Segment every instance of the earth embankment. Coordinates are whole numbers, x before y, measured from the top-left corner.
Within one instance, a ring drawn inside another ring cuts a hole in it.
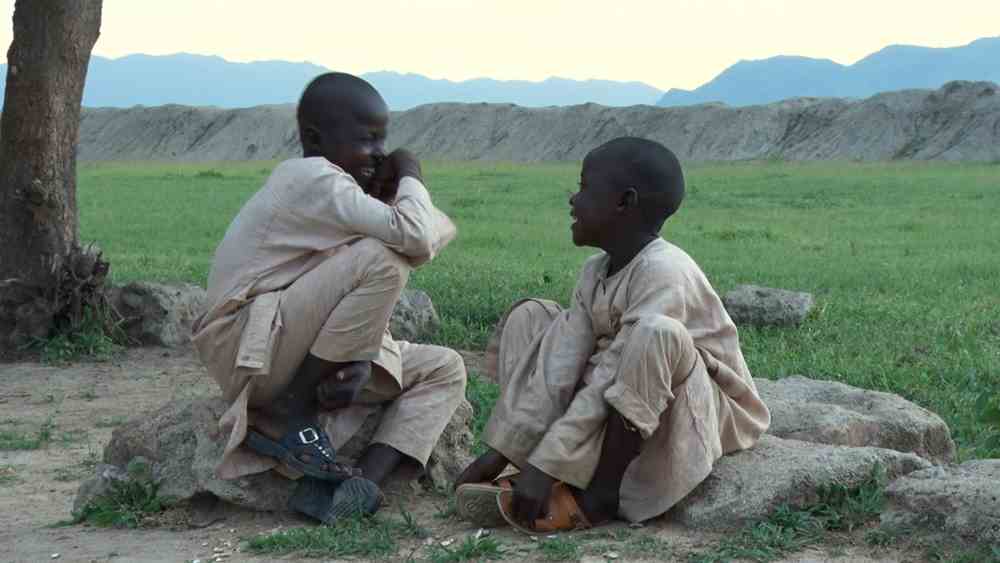
[[[393,114],[390,130],[390,145],[409,147],[424,158],[446,160],[579,161],[590,149],[611,138],[627,135],[656,139],[674,150],[682,160],[714,161],[760,159],[809,160],[900,160],[1000,161],[1000,85],[988,82],[952,82],[937,90],[908,90],[881,94],[862,100],[826,98],[799,98],[766,105],[737,108],[716,104],[669,108],[646,106],[611,108],[593,104],[536,109],[504,104],[432,104]],[[188,161],[267,160],[293,157],[299,152],[293,104],[230,110],[169,105],[123,109],[89,108],[83,111],[79,155],[82,160],[169,160]]]

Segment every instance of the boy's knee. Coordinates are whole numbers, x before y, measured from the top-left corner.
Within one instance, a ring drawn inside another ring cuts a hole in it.
[[[551,319],[551,309],[558,306],[554,302],[538,299],[528,299],[513,307],[508,314],[505,326],[516,327],[521,327],[532,326],[538,318]]]
[[[464,392],[467,380],[467,372],[464,359],[459,353],[452,349],[446,347],[434,346],[433,348],[437,355],[433,372],[433,377],[437,382],[455,386],[462,394]]]
[[[412,267],[403,256],[387,247],[382,241],[370,237],[366,237],[352,244],[351,249],[356,255],[360,263],[364,265],[364,271],[381,279],[393,280],[398,283],[401,288],[405,286]]]
[[[640,340],[653,339],[664,341],[672,349],[677,349],[689,346],[693,347],[693,340],[687,329],[680,321],[664,315],[652,314],[641,317],[636,324],[633,333],[632,338]]]

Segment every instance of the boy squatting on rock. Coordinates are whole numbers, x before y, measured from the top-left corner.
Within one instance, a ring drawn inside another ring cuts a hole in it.
[[[303,157],[279,163],[263,187],[240,210],[217,248],[208,281],[208,311],[195,322],[193,341],[203,362],[231,405],[219,422],[229,438],[216,472],[227,479],[274,469],[299,480],[288,506],[328,524],[349,512],[375,512],[383,498],[378,485],[401,463],[409,459],[423,466],[464,395],[466,372],[461,356],[447,348],[394,341],[387,329],[388,320],[412,269],[431,260],[455,235],[455,225],[433,205],[423,184],[418,160],[404,150],[384,155],[389,110],[379,93],[365,81],[348,74],[328,73],[313,80],[302,94],[297,114]],[[371,442],[353,468],[336,463],[335,453],[357,430],[376,405],[388,405]]]
[[[458,514],[482,526],[509,524],[530,533],[586,528],[619,516],[637,523],[665,513],[708,476],[715,461],[724,454],[753,446],[771,422],[769,412],[760,398],[740,349],[736,328],[703,272],[688,254],[658,236],[665,221],[678,210],[685,190],[682,170],[676,157],[659,143],[635,138],[617,138],[590,152],[583,162],[579,191],[570,198],[573,244],[604,250],[584,263],[568,310],[539,298],[517,302],[499,324],[487,354],[489,368],[502,388],[483,437],[490,450],[466,468],[457,481]],[[521,471],[511,477],[497,479],[510,462]]]

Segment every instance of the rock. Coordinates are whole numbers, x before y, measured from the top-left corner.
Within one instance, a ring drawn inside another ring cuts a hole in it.
[[[819,487],[838,484],[850,487],[858,486],[870,477],[877,464],[890,479],[932,466],[929,462],[915,455],[877,448],[857,448],[814,444],[764,435],[755,448],[728,455],[718,461],[709,477],[671,511],[672,518],[681,523],[694,528],[719,530],[736,529],[747,523],[764,518],[780,505],[803,506],[817,500]]]
[[[814,299],[812,294],[750,285],[742,285],[725,294],[723,301],[726,310],[737,325],[790,327],[800,325],[814,306]]]
[[[104,450],[104,463],[118,468],[125,467],[138,456],[152,463],[152,476],[160,485],[159,493],[175,502],[182,502],[209,493],[229,503],[256,510],[283,511],[295,483],[270,471],[234,480],[224,480],[216,477],[214,471],[228,437],[219,430],[218,421],[228,405],[220,398],[208,399],[185,399],[172,401],[153,413],[130,421],[114,430],[111,441]],[[465,401],[445,430],[428,463],[428,471],[432,484],[437,487],[449,487],[453,479],[470,459],[467,452],[472,439],[468,424],[473,409]],[[355,457],[368,442],[377,422],[378,416],[370,416],[364,427],[338,452],[348,457]],[[77,503],[81,502],[86,489],[92,488],[89,481],[79,490]]]
[[[174,347],[186,346],[190,340],[191,326],[195,318],[201,314],[206,297],[205,289],[189,284],[164,284],[149,282],[133,282],[121,287],[112,287],[109,292],[109,301],[121,315],[125,316],[124,330],[131,339],[141,344]]]
[[[395,339],[415,342],[437,330],[440,325],[440,319],[429,296],[423,291],[415,289],[404,289],[391,315],[389,329]]]
[[[771,412],[772,418],[768,433],[782,438],[833,445],[886,448],[902,452],[914,453],[935,463],[951,462],[955,455],[955,446],[946,423],[937,415],[894,394],[856,388],[838,382],[815,380],[799,376],[794,376],[775,381],[755,379],[759,393]]]
[[[912,473],[890,484],[886,491],[887,506],[881,517],[882,525],[890,529],[907,530],[918,528],[931,532],[942,532],[987,544],[1000,542],[1000,459],[970,461],[957,466],[932,468]]]
[[[104,464],[99,464],[95,470],[95,476],[83,482],[79,489],[73,505],[73,514],[77,514],[88,504],[97,497],[105,495],[110,491],[113,483],[126,481],[128,477],[127,472],[123,469],[116,466]]]

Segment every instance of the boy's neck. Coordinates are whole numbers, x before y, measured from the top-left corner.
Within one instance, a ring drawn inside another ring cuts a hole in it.
[[[651,242],[658,238],[658,234],[648,233],[637,232],[626,234],[607,244],[601,247],[609,256],[609,260],[607,276],[612,276],[622,269],[639,253]]]

